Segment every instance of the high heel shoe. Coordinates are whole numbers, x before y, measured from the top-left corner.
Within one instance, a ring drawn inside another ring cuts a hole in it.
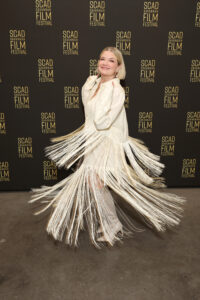
[[[101,241],[100,242],[102,241],[104,242],[108,242],[108,241],[104,236],[102,236],[98,238],[97,237],[97,241]]]
[[[102,227],[100,226],[97,231],[97,233],[102,233]]]
[[[113,239],[115,237],[117,233],[121,232],[123,235],[123,229],[122,224],[119,223],[119,224],[113,235]],[[97,238],[97,241],[108,242],[109,244],[109,242],[105,237],[103,234],[101,237]]]

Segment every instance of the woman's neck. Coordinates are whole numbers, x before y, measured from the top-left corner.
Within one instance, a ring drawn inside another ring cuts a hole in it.
[[[101,74],[101,83],[103,83],[112,79],[116,77],[112,76],[102,76]]]

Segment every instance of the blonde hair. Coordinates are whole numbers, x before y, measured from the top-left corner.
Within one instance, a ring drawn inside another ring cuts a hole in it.
[[[105,51],[110,51],[115,55],[117,59],[118,65],[122,65],[121,66],[116,76],[117,77],[120,79],[125,79],[126,75],[126,70],[124,61],[123,56],[121,52],[118,48],[109,46],[105,48],[101,51],[101,52],[99,56],[99,60],[101,56],[101,54]],[[96,70],[95,70],[98,76],[100,75],[100,71],[99,73],[98,68],[97,66]]]

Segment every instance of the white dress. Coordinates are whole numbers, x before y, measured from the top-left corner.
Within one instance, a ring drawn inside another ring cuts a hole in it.
[[[51,138],[52,145],[47,146],[45,150],[46,156],[56,163],[59,168],[69,169],[72,165],[77,169],[66,178],[52,186],[42,186],[38,188],[32,188],[31,203],[43,198],[46,204],[43,209],[34,214],[39,214],[51,206],[52,210],[46,229],[56,240],[63,240],[64,235],[66,244],[78,246],[78,236],[81,229],[87,228],[91,241],[98,249],[103,244],[98,241],[100,234],[98,230],[100,229],[108,243],[113,246],[116,240],[122,241],[123,237],[132,235],[134,231],[142,231],[135,227],[133,218],[125,212],[111,195],[110,188],[116,193],[137,212],[140,217],[149,227],[153,227],[158,231],[164,231],[167,227],[178,225],[182,216],[184,203],[186,199],[171,193],[162,192],[157,189],[166,187],[164,177],[159,177],[165,166],[160,160],[160,156],[150,152],[143,141],[129,136],[126,112],[124,105],[125,93],[119,79],[115,78],[101,84],[95,96],[93,97],[101,79],[95,75],[88,77],[81,91],[85,114],[85,123],[73,132],[61,137]]]

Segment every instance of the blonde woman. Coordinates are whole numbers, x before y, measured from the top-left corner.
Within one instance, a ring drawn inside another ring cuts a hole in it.
[[[116,241],[122,241],[124,237],[131,237],[134,231],[143,231],[134,225],[134,219],[125,212],[123,208],[119,205],[111,194],[111,190],[118,194],[130,207],[134,208],[146,225],[159,231],[165,231],[167,227],[178,225],[182,216],[185,198],[158,190],[160,188],[166,187],[164,178],[159,176],[165,167],[159,156],[150,152],[143,141],[129,136],[127,119],[124,105],[125,97],[125,92],[119,81],[125,78],[126,72],[122,54],[116,47],[105,47],[100,54],[96,74],[88,77],[82,88],[82,99],[85,115],[85,122],[78,129],[64,136],[53,138],[51,140],[53,144],[45,148],[46,156],[55,162],[59,168],[63,167],[68,169],[72,166],[76,166],[76,170],[70,175],[53,186],[43,186],[32,189],[31,203],[43,198],[46,204],[43,209],[34,214],[39,214],[52,206],[52,212],[49,218],[46,230],[57,240],[65,240],[65,244],[78,246],[78,237],[80,230],[87,229],[91,240],[95,247],[100,248],[105,242],[112,247]]]

